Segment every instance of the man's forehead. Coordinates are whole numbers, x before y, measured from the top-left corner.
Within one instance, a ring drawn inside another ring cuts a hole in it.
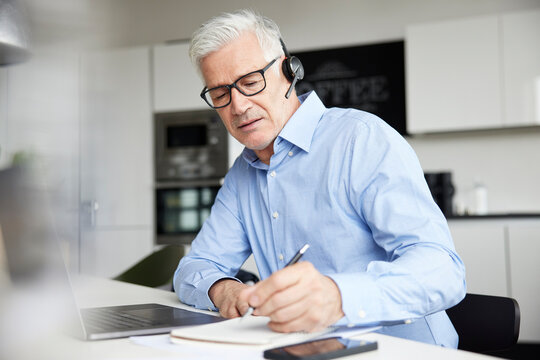
[[[220,85],[229,84],[235,81],[240,77],[252,71],[258,70],[266,65],[266,61],[262,50],[255,35],[245,34],[220,48],[220,49],[210,53],[201,60],[200,65],[201,72],[207,86],[212,87]]]

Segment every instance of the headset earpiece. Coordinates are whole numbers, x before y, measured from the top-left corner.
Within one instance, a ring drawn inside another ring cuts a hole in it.
[[[304,69],[302,64],[300,60],[296,57],[290,55],[282,39],[280,40],[283,50],[286,57],[282,63],[282,70],[285,76],[291,83],[291,84],[285,96],[288,99],[296,84],[298,80],[302,80],[304,76]]]

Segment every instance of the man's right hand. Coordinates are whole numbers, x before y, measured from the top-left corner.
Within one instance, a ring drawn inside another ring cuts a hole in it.
[[[244,301],[239,301],[239,293],[249,286],[232,279],[224,279],[218,281],[211,286],[208,293],[210,298],[216,307],[219,309],[220,315],[226,318],[230,318],[239,317],[247,311],[249,307],[248,303]]]

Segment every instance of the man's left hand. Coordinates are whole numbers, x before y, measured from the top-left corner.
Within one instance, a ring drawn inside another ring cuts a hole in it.
[[[273,330],[279,332],[288,332],[303,331],[312,332],[321,330],[337,321],[343,316],[341,294],[338,287],[332,279],[319,273],[310,262],[301,262],[287,267],[274,273],[268,278],[241,292],[239,298],[247,301],[249,305],[255,308],[253,315],[266,316],[270,317],[269,327]]]

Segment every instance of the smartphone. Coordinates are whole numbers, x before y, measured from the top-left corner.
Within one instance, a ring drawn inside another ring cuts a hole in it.
[[[268,359],[285,360],[297,359],[308,360],[318,360],[331,359],[378,349],[377,342],[373,341],[356,340],[337,337],[323,339],[310,341],[281,347],[271,349],[264,351],[264,358]]]

